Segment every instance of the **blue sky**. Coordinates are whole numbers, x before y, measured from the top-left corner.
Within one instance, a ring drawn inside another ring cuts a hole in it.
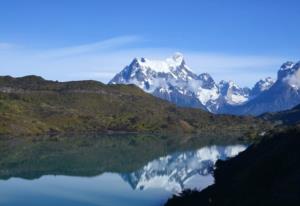
[[[295,61],[299,60],[300,44],[299,38],[300,22],[300,1],[292,0],[189,0],[182,1],[170,0],[135,1],[131,0],[101,0],[96,1],[90,0],[25,0],[0,0],[0,75],[6,75],[21,76],[31,74],[41,75],[47,79],[64,80],[93,79],[107,82],[115,73],[119,71],[135,57],[144,56],[150,58],[163,59],[178,51],[184,54],[188,65],[197,73],[208,72],[218,81],[222,79],[235,81],[243,86],[250,86],[259,79],[268,76],[276,77],[276,72],[282,63],[289,60]]]

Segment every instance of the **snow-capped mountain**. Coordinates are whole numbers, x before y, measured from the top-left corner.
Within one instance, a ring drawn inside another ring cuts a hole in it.
[[[247,88],[241,88],[232,81],[227,82],[223,80],[219,83],[219,87],[221,95],[225,100],[225,102],[230,103],[228,104],[234,105],[241,104],[245,102],[249,99],[250,91],[250,89],[246,87]]]
[[[133,189],[145,190],[152,188],[161,188],[173,192],[180,192],[185,189],[190,188],[195,188],[202,189],[213,183],[212,173],[215,162],[219,159],[223,160],[236,155],[247,148],[243,145],[235,145],[233,146],[214,146],[204,147],[199,150],[181,153],[177,153],[156,159],[150,162],[139,170],[132,173],[121,175],[124,180],[130,184]]]
[[[278,72],[277,76],[277,80],[275,82],[269,79],[257,84],[252,91],[253,92],[256,87],[262,86],[262,91],[258,92],[257,96],[246,103],[242,105],[233,107],[231,106],[227,106],[223,109],[222,113],[227,113],[241,115],[249,114],[254,115],[259,115],[268,112],[274,112],[286,110],[292,108],[300,103],[300,62],[296,63],[290,62],[285,62],[281,67]]]
[[[151,60],[144,58],[136,58],[109,82],[111,84],[135,84],[145,91],[163,99],[167,100],[179,106],[187,107],[200,108],[215,113],[243,115],[259,115],[266,112],[274,112],[292,108],[300,103],[300,70],[299,72],[300,63],[287,62],[282,65],[278,73],[276,81],[269,77],[259,80],[252,89],[240,87],[232,81],[222,81],[217,84],[207,72],[199,75],[195,74],[187,65],[182,54],[176,53],[174,56],[165,60]]]
[[[237,105],[242,104],[248,100],[249,96],[248,89],[241,88],[232,82],[221,82],[220,84],[216,84],[212,77],[209,74],[205,73],[197,75],[186,65],[183,55],[177,52],[174,56],[163,61],[155,60],[149,60],[145,58],[136,58],[109,82],[111,84],[135,84],[145,91],[159,97],[167,100],[181,106],[188,107],[201,108],[213,112],[218,112],[223,104]]]
[[[254,98],[261,94],[261,93],[270,89],[272,85],[276,82],[270,77],[267,77],[267,78],[259,80],[254,86],[252,90],[251,91],[251,97]]]

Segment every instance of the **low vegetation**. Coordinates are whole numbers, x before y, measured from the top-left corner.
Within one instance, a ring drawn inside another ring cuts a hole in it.
[[[5,136],[30,136],[45,134],[72,133],[97,133],[101,132],[105,133],[114,132],[164,133],[181,134],[220,134],[229,133],[238,137],[245,136],[253,137],[268,126],[260,120],[255,119],[251,117],[240,117],[221,115],[214,115],[198,109],[179,108],[174,105],[146,93],[133,85],[106,85],[96,81],[59,82],[55,81],[48,81],[36,76],[28,76],[20,78],[15,78],[8,76],[0,77],[0,135]]]

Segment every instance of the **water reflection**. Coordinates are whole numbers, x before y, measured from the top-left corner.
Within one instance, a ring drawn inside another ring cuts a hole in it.
[[[0,205],[16,206],[21,205],[64,205],[100,205],[113,206],[126,205],[130,206],[139,205],[162,205],[169,196],[186,188],[195,188],[202,189],[213,182],[211,173],[216,160],[230,158],[246,148],[242,145],[224,146],[202,146],[208,143],[203,138],[199,141],[191,138],[187,141],[181,142],[174,137],[159,137],[133,136],[127,137],[116,137],[68,138],[56,140],[43,139],[35,140],[19,140],[0,141]]]
[[[215,162],[219,159],[223,160],[236,155],[247,147],[241,145],[237,145],[233,146],[214,146],[204,147],[198,150],[174,154],[159,158],[150,162],[142,168],[129,174],[122,174],[123,179],[129,183],[133,189],[145,190],[151,188],[161,188],[173,192],[180,192],[184,189],[190,188],[191,189],[195,188],[200,189],[204,188],[213,183],[212,173]]]

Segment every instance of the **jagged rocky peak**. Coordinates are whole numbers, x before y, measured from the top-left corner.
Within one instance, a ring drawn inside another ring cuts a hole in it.
[[[294,62],[290,61],[288,61],[283,64],[282,65],[280,68],[280,70],[286,70],[290,69],[294,66]]]
[[[132,64],[130,65],[133,65],[142,69],[148,69],[152,70],[156,72],[163,73],[169,73],[173,71],[171,70],[177,67],[183,67],[185,64],[184,58],[182,54],[177,52],[173,56],[168,58],[164,60],[150,60],[146,58],[143,57],[134,59]]]
[[[202,87],[208,89],[212,89],[210,88],[216,87],[216,85],[214,79],[207,73],[203,73],[198,76],[198,80],[201,80],[202,82]]]
[[[297,64],[293,64],[293,66],[287,70],[284,71],[284,73],[281,73],[281,82],[282,82],[296,90],[300,90],[300,62],[295,63]]]
[[[162,96],[170,100],[171,96],[167,93],[173,92],[177,93],[179,92],[183,93],[182,88],[176,88],[171,90],[169,86],[178,86],[173,84],[181,82],[180,84],[184,87],[184,82],[193,79],[197,77],[190,69],[185,63],[183,55],[180,53],[176,53],[172,56],[164,60],[150,60],[144,57],[136,58],[109,82],[111,84],[135,84],[147,92],[151,93],[155,92],[156,96],[162,97]],[[164,93],[165,94],[158,94],[158,90]]]
[[[259,95],[263,92],[269,90],[273,85],[275,82],[276,81],[271,78],[272,77],[268,77],[264,79],[261,79],[256,83],[252,89],[251,94],[252,97],[255,97]]]
[[[207,73],[203,73],[201,74],[197,77],[201,80],[208,81],[212,80],[213,82],[213,78]]]
[[[297,64],[299,68],[299,61],[296,65],[294,62],[288,61],[289,62],[285,62],[280,68],[278,72],[278,76],[277,74],[278,80],[282,80],[286,77],[294,73],[295,69],[297,66]]]
[[[225,81],[223,80],[218,84],[221,95],[222,96],[223,96],[226,102],[231,105],[237,105],[245,103],[249,99],[250,89],[246,87],[244,88],[242,88],[232,81]]]
[[[264,79],[262,79],[255,84],[263,91],[268,89],[274,84],[275,80],[273,78],[269,77],[268,77]]]
[[[171,57],[173,58],[168,58],[167,61],[168,62],[172,63],[178,66],[184,64],[185,64],[185,62],[183,54],[179,52],[177,52]]]
[[[297,90],[300,89],[300,62],[294,63],[289,61],[283,64],[278,72],[278,83],[291,87]]]
[[[225,95],[227,94],[229,90],[233,90],[237,91],[241,89],[239,86],[232,81],[231,80],[229,81],[225,81],[223,80],[219,82],[219,87],[222,94]]]
[[[261,87],[265,89],[274,83],[276,81],[271,77],[267,77],[264,79],[260,79],[256,84]]]
[[[196,76],[186,64],[184,58],[182,54],[177,52],[173,56],[168,58],[164,60],[150,60],[146,58],[142,57],[140,58],[136,58],[118,74],[109,82],[112,83],[128,83],[132,81],[136,82],[136,80],[140,81],[144,80],[136,77],[143,77],[148,80],[154,78],[167,79],[186,80],[195,78]]]

